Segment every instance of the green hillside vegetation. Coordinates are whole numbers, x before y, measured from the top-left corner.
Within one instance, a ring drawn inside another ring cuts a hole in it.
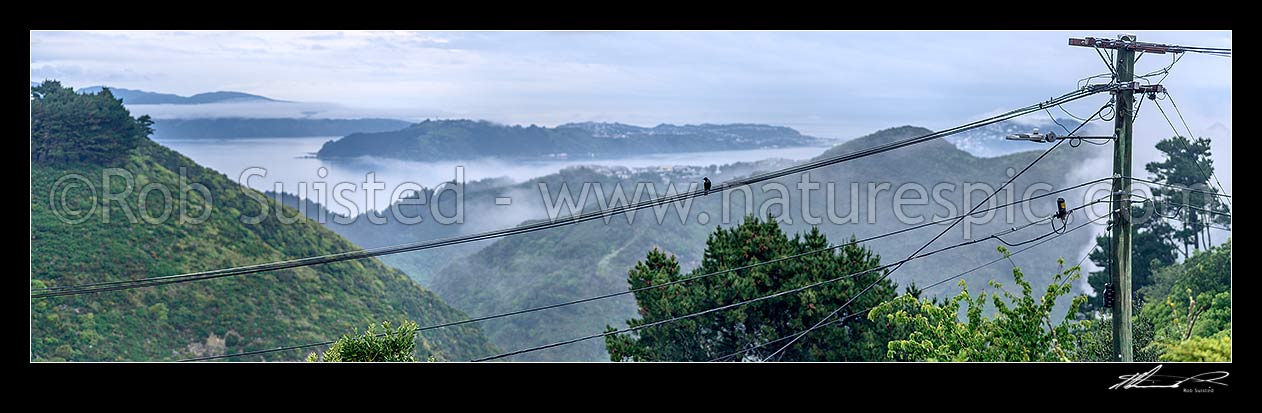
[[[888,357],[897,361],[1012,362],[1070,361],[1077,350],[1073,337],[1084,329],[1091,321],[1075,320],[1078,305],[1087,298],[1078,294],[1062,317],[1055,315],[1054,308],[1058,297],[1069,294],[1073,288],[1070,283],[1080,277],[1080,269],[1076,266],[1052,275],[1052,283],[1037,297],[1020,267],[1011,268],[1012,278],[1021,294],[1012,293],[998,280],[989,281],[990,290],[970,294],[965,281],[958,282],[963,291],[947,299],[926,299],[908,293],[878,306],[868,313],[869,318],[901,333],[888,343]],[[983,313],[988,305],[993,306],[994,317],[987,317]],[[999,253],[1010,256],[1008,249],[999,246]]]
[[[641,154],[710,151],[813,145],[821,143],[820,139],[803,135],[790,128],[761,125],[660,125],[654,128],[640,128],[627,125],[611,124],[627,132],[614,137],[605,135],[584,125],[565,125],[553,128],[535,126],[506,126],[484,121],[462,120],[427,120],[399,130],[373,133],[355,133],[325,144],[317,155],[324,160],[368,156],[423,161],[449,159],[470,159],[486,157],[515,158],[532,158],[562,156],[573,159]]]
[[[1231,260],[1232,242],[1230,238],[1219,246],[1196,252],[1184,262],[1171,264],[1155,271],[1148,284],[1140,289],[1132,321],[1133,349],[1135,361],[1147,362],[1170,361],[1231,361]],[[1089,329],[1080,337],[1078,361],[1110,361],[1112,350],[1111,319],[1106,312],[1092,323]]]
[[[1225,243],[1216,247],[1196,252],[1184,262],[1166,267],[1154,273],[1154,283],[1144,288],[1146,300],[1140,309],[1138,318],[1151,320],[1153,324],[1161,327],[1152,345],[1164,351],[1160,359],[1171,361],[1231,361],[1230,345],[1232,326],[1231,262],[1232,242],[1229,238]]]
[[[78,95],[52,81],[32,89],[42,95],[33,102],[33,148],[63,148],[32,155],[31,186],[31,288],[39,288],[177,274],[354,250],[356,246],[310,219],[281,224],[274,214],[253,225],[242,220],[279,204],[136,133],[142,129],[118,120],[121,106],[108,93]],[[94,294],[32,300],[32,360],[117,361],[175,360],[328,340],[362,326],[386,320],[409,320],[424,325],[460,320],[467,315],[445,304],[437,295],[420,287],[404,274],[372,258],[212,280]],[[421,332],[416,343],[417,356],[462,360],[495,352],[475,325]],[[178,200],[182,181],[205,186],[210,199],[192,189],[181,202],[164,203],[160,191],[151,191],[142,199],[141,190],[152,183],[164,187]],[[106,202],[106,188],[99,187],[107,167],[118,168],[135,179],[129,192],[124,177],[110,179],[108,194],[127,193],[120,201]],[[65,222],[52,207],[64,199],[74,211],[95,211],[78,223]],[[302,350],[251,356],[235,360],[301,360],[307,355]],[[67,190],[58,180],[73,173],[98,186],[95,194],[82,185]],[[96,124],[115,125],[102,135],[63,133]],[[79,113],[84,105],[96,105],[106,111]],[[118,137],[122,142],[93,143],[102,137]],[[169,218],[146,221],[146,217],[161,217],[169,207]],[[50,120],[64,120],[65,124],[46,128]],[[111,124],[96,117],[105,112]]]

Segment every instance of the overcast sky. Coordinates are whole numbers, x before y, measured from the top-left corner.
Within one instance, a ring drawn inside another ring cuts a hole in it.
[[[1087,30],[1083,31],[979,32],[420,32],[32,32],[30,37],[31,80],[57,79],[72,87],[101,85],[185,95],[218,90],[242,91],[284,100],[321,103],[329,116],[376,116],[409,119],[464,117],[514,124],[554,125],[574,121],[615,121],[634,124],[755,122],[788,126],[815,136],[847,139],[887,127],[910,124],[939,129],[961,124],[987,114],[1027,105],[1075,89],[1078,79],[1108,70],[1093,50],[1067,46],[1068,37],[1114,37],[1125,30]],[[1214,138],[1215,164],[1230,193],[1231,59],[1188,53],[1164,82],[1195,132]],[[1145,105],[1136,124],[1136,168],[1157,156],[1151,145],[1174,132],[1152,105]],[[1140,40],[1210,47],[1231,47],[1232,32],[1136,32]],[[1137,64],[1138,74],[1168,66],[1171,55],[1146,55]],[[1079,116],[1087,115],[1109,98],[1101,94],[1068,107]]]

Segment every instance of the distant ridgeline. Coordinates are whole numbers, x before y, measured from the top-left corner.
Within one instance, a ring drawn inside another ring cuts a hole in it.
[[[533,126],[507,126],[484,121],[460,120],[428,120],[397,131],[370,133],[355,133],[325,144],[317,154],[320,159],[329,159],[371,156],[411,160],[436,160],[490,157],[519,158],[597,158],[644,154],[712,151],[823,145],[826,140],[803,135],[792,128],[753,124],[660,125],[650,128],[614,123],[587,123],[565,124],[552,128]]]
[[[314,119],[292,118],[200,118],[196,119],[159,119],[154,121],[154,139],[226,139],[243,138],[341,136],[358,132],[379,132],[396,130],[407,127],[411,124],[403,120],[370,118],[364,119]]]
[[[199,104],[250,101],[259,101],[282,102],[262,96],[240,92],[222,91],[203,93],[190,96],[182,96],[173,94],[159,93],[121,88],[109,88],[112,95],[127,104]],[[94,86],[79,89],[75,92],[83,94],[95,94],[106,88],[102,86]],[[32,87],[37,86],[33,81]]]
[[[162,118],[153,120],[152,136],[157,139],[224,139],[247,138],[341,136],[359,132],[380,132],[397,130],[408,127],[411,123],[403,120],[374,118],[349,119],[307,118],[206,117],[202,118]],[[126,105],[197,105],[243,103],[293,103],[248,93],[229,91],[208,92],[187,96],[121,88],[108,88],[112,97],[119,99]],[[75,90],[77,94],[94,95],[107,88],[100,85]],[[40,85],[32,82],[32,88]]]

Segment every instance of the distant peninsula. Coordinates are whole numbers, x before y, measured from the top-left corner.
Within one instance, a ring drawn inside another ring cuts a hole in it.
[[[536,126],[508,126],[485,121],[463,120],[427,120],[399,130],[369,133],[354,133],[326,143],[316,155],[322,159],[341,159],[368,156],[418,161],[484,158],[489,157],[574,159],[605,158],[633,155],[812,146],[830,144],[829,140],[803,135],[792,128],[757,124],[724,124],[678,125],[662,124],[650,128],[617,123],[570,123],[551,128]]]

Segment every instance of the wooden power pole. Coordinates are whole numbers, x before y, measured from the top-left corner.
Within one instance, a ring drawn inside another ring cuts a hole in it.
[[[1109,269],[1113,293],[1112,302],[1113,360],[1118,361],[1133,362],[1132,311],[1132,245],[1133,225],[1130,205],[1132,168],[1132,129],[1134,118],[1135,93],[1148,94],[1163,93],[1163,85],[1140,85],[1134,81],[1134,66],[1137,51],[1159,54],[1185,52],[1184,47],[1138,42],[1135,35],[1124,34],[1117,39],[1081,38],[1070,38],[1069,45],[1076,46],[1117,50],[1114,66],[1115,102],[1114,153],[1111,207],[1112,211],[1110,264]]]
[[[1112,246],[1112,280],[1114,294],[1112,313],[1113,353],[1116,361],[1133,362],[1133,342],[1131,321],[1132,313],[1132,239],[1133,229],[1131,220],[1130,203],[1132,167],[1132,146],[1134,90],[1129,87],[1117,90],[1115,97],[1115,136],[1112,190],[1113,223],[1111,228]],[[1133,48],[1123,47],[1117,50],[1115,69],[1117,83],[1128,83],[1134,80],[1135,52]],[[1118,38],[1124,42],[1133,42],[1137,40],[1134,35],[1123,35]]]

